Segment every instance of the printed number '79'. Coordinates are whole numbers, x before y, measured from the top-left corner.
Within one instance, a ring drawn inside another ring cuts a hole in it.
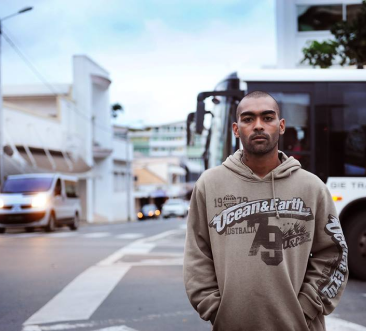
[[[282,242],[282,233],[280,229],[276,226],[268,225],[268,217],[263,215],[255,220],[248,221],[248,226],[254,226],[257,222],[259,225],[256,234],[249,252],[249,256],[254,256],[258,253],[260,246],[263,246],[265,249],[272,250],[272,252],[261,252],[261,259],[268,265],[279,265],[283,261]]]

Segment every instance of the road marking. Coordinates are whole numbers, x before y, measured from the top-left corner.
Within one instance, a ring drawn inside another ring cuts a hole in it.
[[[128,266],[92,266],[77,277],[43,307],[28,319],[24,324],[29,325],[49,323],[63,321],[87,320],[96,310],[127,272],[131,268]]]
[[[95,330],[98,331],[138,331],[135,329],[133,329],[123,325],[121,326],[115,326],[101,329]]]
[[[96,323],[94,322],[91,322],[87,323],[69,323],[57,324],[42,326],[25,326],[22,331],[60,331],[74,329],[85,328],[96,327]],[[129,328],[128,326],[124,325],[120,325],[116,326],[113,326],[100,329],[93,329],[96,331],[138,331],[135,329]]]
[[[69,323],[65,323],[63,324],[57,324],[42,326],[34,325],[24,326],[22,330],[23,331],[58,331],[74,329],[91,327],[95,326],[95,323],[72,323],[74,324]]]
[[[150,259],[142,260],[142,261],[134,263],[129,263],[133,266],[166,266],[179,265],[183,265],[183,257],[179,258],[173,259],[154,259],[156,260]]]
[[[151,251],[156,245],[155,241],[176,233],[176,230],[170,230],[148,238],[137,240],[117,251],[97,264],[89,268],[78,276],[44,306],[29,318],[23,325],[27,326],[47,323],[88,320],[129,270],[132,266],[129,264],[114,264],[126,254],[145,254]],[[40,329],[35,329],[31,331],[37,331]]]
[[[6,234],[6,237],[10,237],[25,238],[39,237],[43,235],[39,233],[21,233],[15,234],[15,233],[13,234]]]
[[[126,234],[117,235],[116,238],[121,239],[137,239],[145,236],[143,235],[145,234],[137,233],[124,233]]]
[[[120,260],[124,255],[129,254],[146,254],[152,250],[156,245],[154,242],[158,240],[168,236],[176,233],[176,230],[170,230],[151,237],[141,239],[137,240],[126,246],[117,251],[105,259],[99,262],[98,265],[102,266],[105,265],[111,265]]]
[[[366,331],[366,327],[350,322],[337,318],[329,316],[326,316],[325,318],[327,330],[330,331]]]
[[[78,235],[77,233],[73,232],[62,232],[58,233],[54,233],[45,235],[48,237],[57,238],[61,238],[74,237]]]
[[[107,232],[93,232],[95,233],[90,233],[82,235],[83,237],[88,238],[102,238],[107,237],[111,235],[111,233]]]

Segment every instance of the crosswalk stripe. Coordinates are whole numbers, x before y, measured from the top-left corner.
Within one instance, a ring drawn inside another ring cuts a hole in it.
[[[337,318],[329,316],[326,316],[325,319],[327,330],[332,331],[366,331],[366,327],[365,327],[361,325],[350,322]]]
[[[119,250],[97,264],[89,268],[77,277],[44,306],[29,318],[23,325],[28,326],[47,323],[88,320],[128,271],[132,265],[124,264],[113,264],[126,254],[131,253],[149,253],[157,244],[152,242],[163,238],[171,234],[175,233],[175,231],[168,231],[151,237],[137,240]]]
[[[111,233],[107,232],[92,232],[94,233],[83,234],[82,237],[89,238],[100,238],[107,237],[111,235]]]
[[[53,233],[45,235],[48,237],[57,238],[63,238],[74,237],[78,235],[77,233],[73,232],[60,232],[58,233]]]
[[[88,320],[95,311],[105,299],[131,267],[127,266],[115,266],[111,265],[102,267],[98,266],[91,267],[77,277],[43,307],[26,321],[23,325],[32,325],[56,322],[67,321]]]
[[[39,237],[46,234],[42,233],[44,234],[36,233],[21,233],[17,234],[6,234],[4,238],[9,237],[15,238],[13,237],[20,238],[28,238]]]
[[[120,326],[117,326],[109,327],[101,329],[95,330],[98,331],[136,331],[138,330],[134,329],[128,327],[124,325]]]
[[[125,234],[117,235],[116,238],[121,239],[137,239],[145,236],[143,235],[145,234],[137,233],[123,233]]]

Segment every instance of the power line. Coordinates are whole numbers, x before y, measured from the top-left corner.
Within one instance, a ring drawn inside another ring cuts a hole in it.
[[[4,31],[4,28],[1,34],[5,37],[4,38],[8,43],[20,57],[31,70],[45,86],[52,92],[55,97],[60,94],[62,94],[56,90],[43,76],[39,71],[32,63],[29,59],[12,40]],[[110,128],[101,125],[95,122],[94,123],[93,117],[89,117],[81,112],[82,111],[79,111],[77,107],[74,107],[74,111],[85,120],[89,122],[92,122],[93,125],[97,127],[101,130],[108,133],[113,133]]]
[[[47,82],[47,81],[37,69],[25,55],[16,45],[4,31],[2,31],[2,34],[4,38],[15,51],[21,58],[32,71],[44,85],[48,87],[53,94],[55,95],[59,94],[53,87],[52,85]]]

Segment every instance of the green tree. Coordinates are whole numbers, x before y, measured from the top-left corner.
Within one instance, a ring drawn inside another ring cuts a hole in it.
[[[308,43],[308,47],[303,48],[304,57],[301,63],[307,62],[314,67],[318,66],[322,68],[327,68],[334,64],[338,56],[340,60],[339,64],[343,66],[346,65],[355,65],[361,70],[366,63],[366,0],[363,0],[360,10],[354,20],[338,22],[331,28],[331,32],[335,40],[328,40],[323,42],[311,41]]]
[[[115,118],[119,115],[118,114],[124,111],[124,109],[122,105],[118,103],[116,103],[111,106],[111,113],[113,118]]]

